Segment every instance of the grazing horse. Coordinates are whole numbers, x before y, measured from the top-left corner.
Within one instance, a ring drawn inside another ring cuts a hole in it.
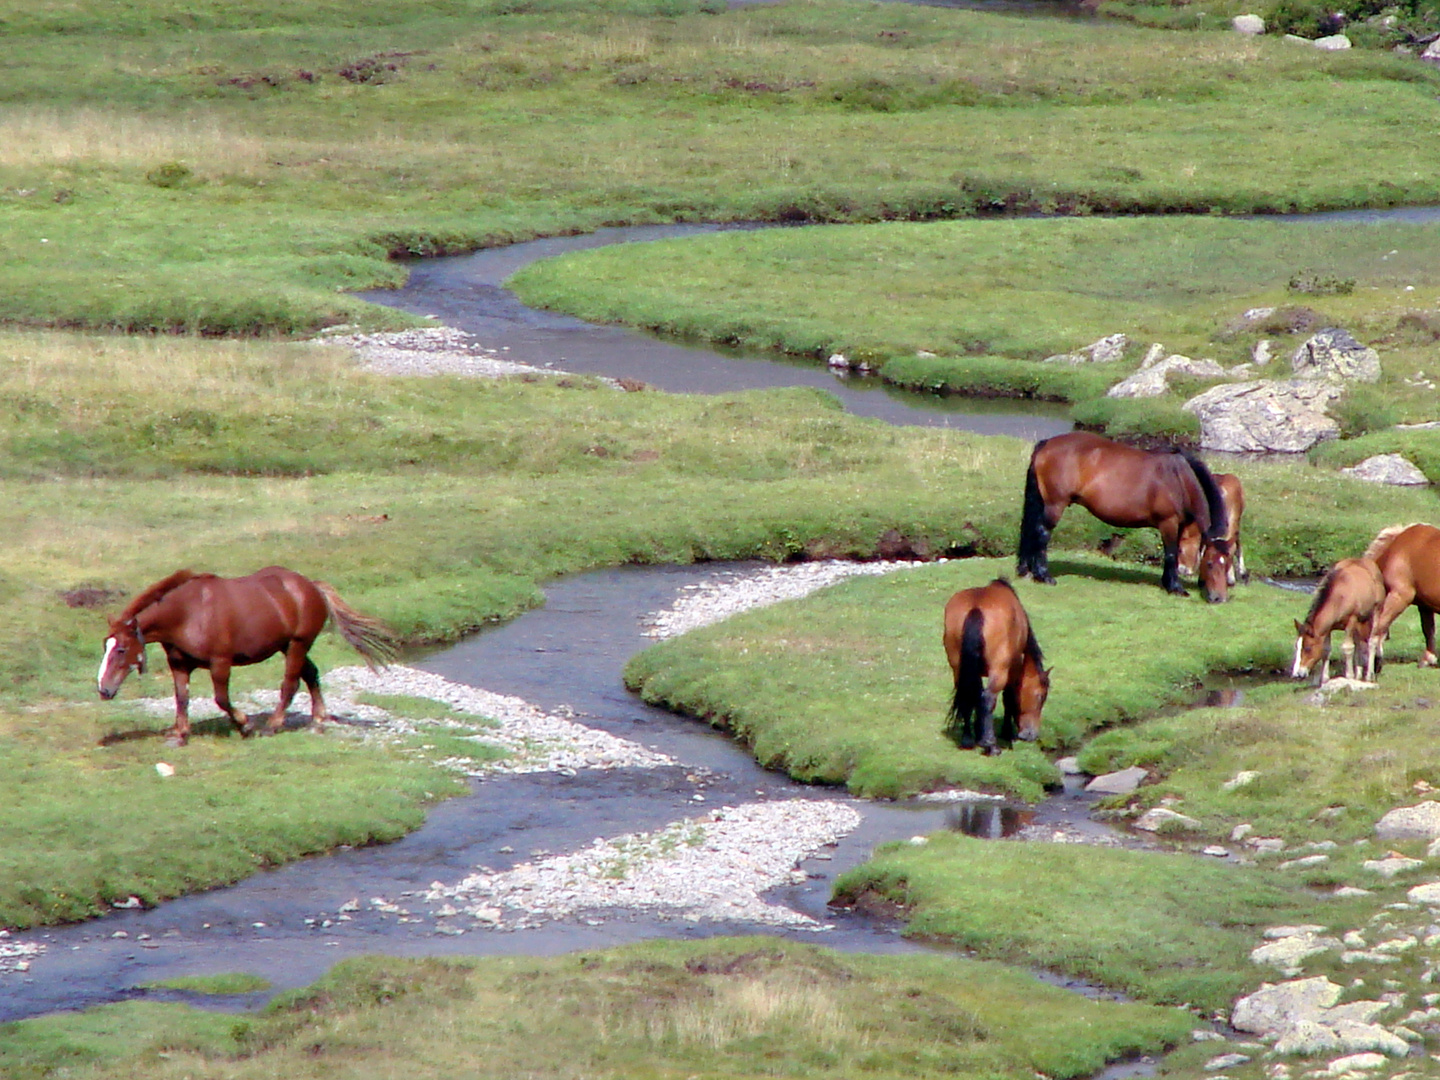
[[[997,751],[994,711],[997,701],[1003,701],[1003,726],[998,739],[1009,746],[1014,738],[1032,742],[1038,735],[1042,711],[1049,689],[1049,671],[1044,668],[1042,655],[1026,613],[1012,587],[1001,577],[987,585],[954,593],[945,608],[943,642],[954,679],[954,691],[946,732],[963,750],[979,746],[987,756]]]
[[[1157,527],[1165,552],[1160,586],[1172,594],[1188,595],[1178,579],[1179,535],[1192,522],[1199,526],[1203,543],[1199,571],[1208,602],[1223,602],[1228,598],[1229,544],[1224,538],[1229,528],[1222,493],[1208,469],[1198,457],[1178,448],[1143,451],[1087,432],[1071,432],[1036,443],[1027,473],[1017,559],[1017,575],[1053,585],[1046,555],[1050,537],[1066,507],[1078,502],[1104,523],[1123,528]]]
[[[1436,664],[1435,627],[1435,611],[1440,608],[1440,530],[1426,523],[1390,526],[1378,534],[1365,553],[1365,557],[1374,559],[1381,571],[1387,595],[1376,622],[1374,633],[1383,655],[1383,644],[1395,619],[1412,603],[1418,608],[1425,647],[1419,666],[1430,666]]]
[[[1228,527],[1225,537],[1230,546],[1230,559],[1227,577],[1227,584],[1248,583],[1249,577],[1245,565],[1240,534],[1240,524],[1245,508],[1245,502],[1241,481],[1233,474],[1224,473],[1212,475],[1224,499]],[[1191,576],[1196,574],[1201,556],[1202,532],[1198,523],[1193,522],[1181,532],[1178,565],[1179,574]]]
[[[1376,618],[1385,600],[1386,589],[1380,568],[1372,558],[1361,557],[1340,560],[1323,576],[1304,622],[1295,620],[1297,638],[1291,674],[1296,679],[1305,678],[1319,661],[1319,684],[1324,685],[1329,679],[1331,633],[1338,628],[1343,631],[1341,647],[1346,679],[1356,679],[1357,666],[1355,654],[1358,646],[1364,649],[1365,681],[1373,681],[1379,641]]]
[[[165,650],[175,687],[176,719],[170,738],[171,745],[185,745],[189,736],[189,678],[196,669],[210,670],[216,704],[245,736],[254,731],[244,715],[236,711],[228,698],[231,667],[258,663],[280,652],[286,661],[278,705],[268,721],[268,731],[279,730],[301,679],[305,682],[311,698],[312,721],[318,731],[327,717],[316,667],[307,655],[313,643],[330,618],[344,639],[361,653],[371,667],[389,662],[395,656],[396,637],[378,620],[362,615],[345,604],[328,584],[311,580],[280,566],[270,566],[245,577],[229,579],[182,569],[145,589],[111,622],[98,677],[98,689],[102,699],[113,699],[131,669],[145,670],[145,644],[157,641]]]

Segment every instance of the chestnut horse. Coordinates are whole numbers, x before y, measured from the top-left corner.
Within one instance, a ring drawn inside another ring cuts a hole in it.
[[[313,581],[280,566],[270,566],[245,577],[229,579],[182,569],[145,589],[111,622],[97,681],[101,698],[113,699],[131,669],[145,670],[145,644],[153,642],[163,645],[174,682],[176,718],[169,742],[184,746],[190,734],[188,708],[190,675],[197,669],[209,669],[216,704],[245,736],[254,731],[247,718],[233,707],[228,696],[231,667],[258,663],[280,652],[286,660],[279,701],[267,724],[269,732],[279,730],[301,679],[310,691],[312,721],[318,731],[327,717],[316,667],[307,653],[330,618],[343,638],[361,653],[371,667],[389,662],[395,654],[396,638],[380,621],[363,615],[346,605],[326,582]]]
[[[1428,524],[1418,523],[1405,526],[1397,525],[1381,530],[1364,555],[1375,560],[1384,580],[1386,596],[1375,626],[1375,635],[1383,654],[1383,644],[1395,619],[1412,603],[1418,608],[1425,647],[1419,666],[1430,666],[1436,664],[1435,627],[1435,611],[1440,608],[1440,530]]]
[[[1071,432],[1036,443],[1027,473],[1017,559],[1017,574],[1053,585],[1046,555],[1050,537],[1066,507],[1078,502],[1104,523],[1121,528],[1157,527],[1165,551],[1160,586],[1174,595],[1188,595],[1178,579],[1179,536],[1190,523],[1198,524],[1203,542],[1199,570],[1207,601],[1222,602],[1228,598],[1229,544],[1224,538],[1229,529],[1223,496],[1210,471],[1197,456],[1177,448],[1143,451],[1087,432]]]
[[[1329,679],[1331,633],[1338,628],[1343,632],[1341,647],[1346,679],[1357,678],[1356,650],[1363,646],[1365,681],[1373,681],[1380,639],[1376,633],[1376,618],[1386,598],[1385,584],[1379,567],[1373,559],[1362,557],[1340,560],[1323,576],[1304,622],[1295,620],[1297,639],[1291,673],[1293,678],[1302,679],[1319,663],[1319,684],[1324,685]]]
[[[955,683],[946,734],[965,750],[979,746],[987,756],[997,751],[994,711],[997,701],[1003,701],[1003,725],[998,739],[1009,746],[1014,738],[1032,742],[1038,735],[1042,711],[1049,689],[1049,672],[1043,667],[1043,657],[1025,611],[1011,585],[1001,577],[988,585],[956,592],[945,606],[943,642]]]
[[[1240,532],[1240,525],[1245,507],[1243,488],[1240,479],[1231,473],[1214,474],[1214,479],[1221,492],[1225,505],[1228,528],[1225,537],[1230,546],[1230,559],[1227,577],[1227,584],[1248,583],[1249,578],[1244,561]],[[1183,575],[1192,576],[1197,573],[1202,547],[1201,527],[1193,522],[1181,532],[1178,570]]]

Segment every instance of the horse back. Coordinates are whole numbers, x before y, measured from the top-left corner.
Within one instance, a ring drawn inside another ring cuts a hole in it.
[[[313,641],[323,628],[328,615],[327,601],[310,580],[283,567],[271,566],[244,577],[224,578],[209,574],[197,576],[164,596],[155,607],[154,630],[146,630],[152,640],[167,641],[199,660],[230,657],[241,663],[259,662],[296,640]]]
[[[1388,591],[1413,591],[1418,601],[1431,609],[1440,608],[1440,530],[1428,524],[1414,524],[1404,529],[1374,557]]]
[[[956,592],[948,601],[945,610],[944,637],[947,654],[954,670],[958,669],[967,620],[976,611],[982,616],[981,630],[985,671],[992,676],[1002,671],[1012,671],[1017,679],[1024,661],[1031,634],[1028,616],[1013,588],[1001,578],[986,585]]]

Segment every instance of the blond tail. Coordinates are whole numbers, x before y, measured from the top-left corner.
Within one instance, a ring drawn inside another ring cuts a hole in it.
[[[388,666],[396,659],[400,640],[397,634],[379,619],[361,614],[344,602],[329,583],[316,581],[316,585],[324,597],[336,629],[348,644],[358,651],[372,670]]]

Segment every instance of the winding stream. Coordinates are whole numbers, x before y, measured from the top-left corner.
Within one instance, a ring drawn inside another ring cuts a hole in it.
[[[878,378],[838,376],[812,363],[691,346],[616,326],[594,325],[569,316],[528,308],[501,283],[513,273],[539,259],[608,245],[692,236],[724,229],[719,225],[667,225],[601,229],[588,235],[542,239],[458,256],[421,260],[410,264],[410,277],[404,289],[360,292],[363,299],[436,319],[473,335],[508,360],[565,371],[638,380],[669,392],[709,394],[802,385],[833,393],[851,413],[896,424],[955,428],[990,435],[1009,435],[1033,441],[1071,430],[1068,405],[999,398],[994,401],[913,393],[885,386]]]

